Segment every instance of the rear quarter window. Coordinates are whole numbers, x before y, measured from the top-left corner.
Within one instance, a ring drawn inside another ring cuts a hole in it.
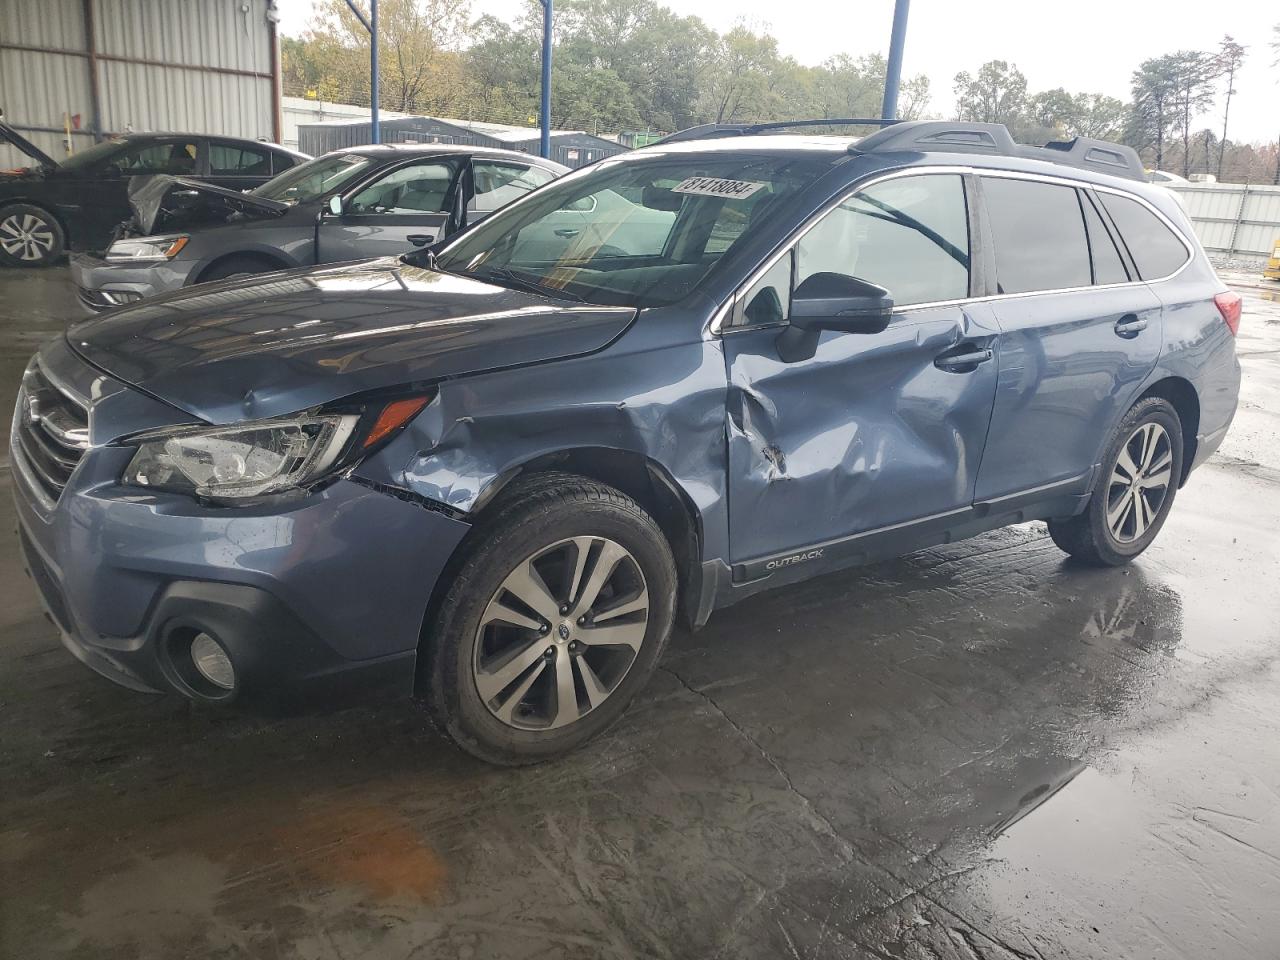
[[[1101,202],[1116,225],[1142,279],[1153,280],[1165,277],[1175,272],[1190,258],[1183,243],[1171,229],[1147,207],[1135,200],[1115,194],[1099,192]]]

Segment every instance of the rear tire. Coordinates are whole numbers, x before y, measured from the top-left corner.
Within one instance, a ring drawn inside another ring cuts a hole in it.
[[[1172,507],[1182,474],[1183,438],[1181,421],[1174,407],[1164,398],[1152,397],[1139,401],[1123,419],[1107,449],[1102,465],[1103,469],[1086,510],[1074,517],[1050,521],[1048,525],[1053,542],[1074,558],[1094,566],[1118,566],[1140,555],[1156,538]]]
[[[51,265],[61,257],[65,248],[65,234],[58,220],[49,212],[39,207],[28,204],[13,204],[0,209],[0,261],[11,266],[43,267]]]
[[[240,276],[259,274],[276,271],[284,268],[276,264],[255,256],[247,255],[233,255],[214,264],[201,275],[199,283],[210,282]]]
[[[670,636],[676,608],[677,578],[671,549],[657,524],[638,504],[612,487],[575,475],[545,472],[518,482],[502,495],[469,536],[470,546],[425,637],[421,659],[428,708],[437,727],[462,749],[492,764],[519,765],[542,761],[576,748],[614,723],[652,674]]]

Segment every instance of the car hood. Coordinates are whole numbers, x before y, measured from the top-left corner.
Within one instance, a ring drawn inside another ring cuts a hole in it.
[[[290,204],[258,197],[195,180],[165,175],[150,175],[131,178],[129,186],[129,200],[137,230],[145,235],[223,221],[234,212],[256,216],[276,216],[290,209]]]
[[[149,300],[72,326],[66,335],[71,347],[99,369],[201,419],[220,424],[287,414],[367,391],[580,355],[601,349],[622,333],[637,315],[632,308],[583,305],[529,294],[407,264],[393,258],[335,267],[306,269],[228,280]]]
[[[46,170],[55,170],[59,164],[47,154],[42,151],[6,122],[0,120],[0,140],[5,141],[11,144],[24,154],[34,159]]]

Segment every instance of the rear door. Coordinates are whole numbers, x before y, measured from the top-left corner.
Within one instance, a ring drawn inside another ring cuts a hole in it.
[[[272,152],[264,145],[251,145],[240,142],[211,139],[208,145],[206,172],[204,178],[218,186],[239,191],[253,189],[270,179],[272,175]]]
[[[429,157],[402,164],[379,175],[344,198],[342,214],[323,213],[317,228],[317,262],[332,262],[403,254],[441,239],[459,182],[464,158]]]
[[[1058,490],[1040,491],[1037,495],[1085,493],[1099,452],[1114,421],[1134,401],[1138,387],[1157,361],[1161,346],[1160,301],[1139,279],[1098,209],[1092,192],[1067,182],[1001,174],[980,177],[992,242],[992,265],[997,296],[992,305],[1001,328],[998,352],[999,377],[990,431],[977,482],[976,499],[982,501],[1011,497],[1051,485]]]

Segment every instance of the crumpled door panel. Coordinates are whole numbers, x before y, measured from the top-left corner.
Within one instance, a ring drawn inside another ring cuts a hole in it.
[[[728,413],[731,558],[738,562],[970,506],[994,398],[997,365],[992,360],[955,370],[941,369],[934,361],[970,347],[981,352],[995,344],[997,329],[985,303],[900,313],[882,334],[823,333],[812,359],[789,363],[779,359],[775,345],[777,328],[732,333],[725,338],[729,380]]]

